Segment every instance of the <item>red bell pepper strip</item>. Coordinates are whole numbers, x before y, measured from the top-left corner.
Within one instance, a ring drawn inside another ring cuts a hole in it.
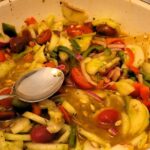
[[[55,68],[56,66],[55,62],[54,61],[50,61],[46,63],[45,62],[44,66],[47,67]]]
[[[11,111],[0,111],[0,119],[10,119],[14,117],[15,116],[15,112]]]
[[[135,90],[134,91],[131,95],[136,97],[140,97],[144,103],[145,102],[148,101],[150,96],[150,91],[149,87],[146,86],[140,83],[136,82],[133,84]]]
[[[126,64],[129,68],[129,69],[135,73],[136,74],[140,73],[139,72],[138,68],[137,68],[134,66],[133,65],[134,61],[135,57],[134,59],[134,54],[131,49],[127,48],[124,50],[126,50],[129,57],[129,59],[126,63]]]
[[[71,72],[71,76],[73,80],[80,88],[85,89],[89,89],[93,88],[93,84],[92,86],[85,78],[81,71],[78,67],[73,67],[75,68],[72,68]]]
[[[33,103],[32,106],[32,112],[35,113],[35,114],[40,116],[41,114],[41,109],[39,105],[35,103]]]
[[[0,101],[0,106],[2,106],[6,108],[11,108],[12,106],[12,98],[6,98],[8,99],[4,99]],[[0,95],[11,94],[12,90],[11,88],[5,88],[1,90],[0,91]]]
[[[25,22],[27,26],[31,25],[32,24],[36,24],[37,22],[35,18],[33,17],[28,17],[30,18],[26,18],[24,22]]]
[[[145,86],[146,85],[141,85],[140,90],[140,97],[141,97],[143,101],[148,101],[150,96],[150,91],[149,87]]]
[[[125,44],[123,40],[120,38],[106,38],[106,43],[107,45],[111,44],[115,44],[113,43],[118,44]]]
[[[133,84],[134,90],[131,94],[131,96],[135,97],[139,97],[140,93],[140,91],[141,83],[137,82],[134,82]]]
[[[0,62],[4,62],[6,60],[5,53],[2,51],[0,51]]]
[[[58,105],[59,110],[62,112],[63,116],[65,121],[70,124],[71,122],[71,117],[69,113],[67,111],[62,105]]]

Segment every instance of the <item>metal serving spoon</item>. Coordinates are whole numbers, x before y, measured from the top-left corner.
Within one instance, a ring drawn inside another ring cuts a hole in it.
[[[40,69],[32,71],[28,73],[23,76],[18,80],[16,82],[13,88],[13,94],[7,95],[0,95],[0,100],[7,98],[14,97],[14,96],[18,97],[22,101],[30,103],[37,102],[41,101],[51,96],[59,90],[63,83],[64,79],[64,75],[62,71],[58,69],[54,68],[45,67]]]

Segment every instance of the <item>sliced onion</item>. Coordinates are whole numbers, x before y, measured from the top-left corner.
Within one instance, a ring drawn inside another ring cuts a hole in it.
[[[106,42],[101,40],[95,39],[96,40],[92,40],[92,44],[101,45],[105,47],[106,47]]]
[[[81,60],[80,66],[81,64],[81,70],[84,76],[88,82],[95,86],[97,86],[97,83],[93,81],[86,71],[85,66],[85,64],[89,62],[91,59],[92,58],[88,57],[87,58],[82,61]]]
[[[114,48],[121,49],[125,48],[125,45],[123,44],[110,44],[106,46],[109,48]]]
[[[87,94],[94,98],[96,100],[100,102],[104,101],[102,99],[102,98],[92,91],[88,90],[87,91],[86,90]]]
[[[80,54],[76,54],[75,58],[79,61],[83,60],[83,56]]]

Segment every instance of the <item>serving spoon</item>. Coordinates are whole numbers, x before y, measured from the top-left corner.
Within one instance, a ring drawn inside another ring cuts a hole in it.
[[[62,71],[56,68],[44,67],[43,68],[36,70],[30,72],[24,75],[18,80],[16,82],[14,85],[13,89],[13,93],[9,95],[0,95],[0,100],[7,98],[13,97],[17,96],[19,100],[30,103],[37,102],[41,101],[51,96],[59,90],[63,83],[64,79],[64,75]]]

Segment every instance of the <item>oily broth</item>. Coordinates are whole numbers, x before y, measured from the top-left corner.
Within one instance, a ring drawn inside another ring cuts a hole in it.
[[[12,87],[16,80],[20,79],[18,78],[20,77],[27,71],[27,67],[24,65],[25,63],[23,59],[19,59],[18,61],[17,59],[16,66],[12,69],[14,70],[11,70],[7,76],[5,78],[1,79],[0,85],[0,89],[4,88],[5,87]]]
[[[121,134],[120,131],[118,133],[116,136],[112,136],[108,131],[109,130],[102,129],[98,124],[94,117],[95,117],[97,111],[98,113],[100,109],[101,111],[104,107],[106,108],[105,104],[105,100],[104,98],[104,102],[99,102],[94,99],[91,97],[89,97],[89,103],[87,103],[83,104],[79,99],[75,93],[76,93],[78,89],[72,88],[65,88],[65,93],[67,93],[66,97],[64,94],[63,98],[69,102],[76,110],[78,115],[74,116],[74,122],[86,130],[90,132],[95,134],[105,140],[108,141],[113,145],[120,143],[127,143],[127,142],[129,139],[129,137],[124,138]],[[90,106],[93,105],[94,108],[95,106],[95,110],[93,111]],[[118,108],[118,109],[120,112],[123,110]],[[117,129],[120,130],[118,126]],[[112,107],[114,107],[113,105]]]

